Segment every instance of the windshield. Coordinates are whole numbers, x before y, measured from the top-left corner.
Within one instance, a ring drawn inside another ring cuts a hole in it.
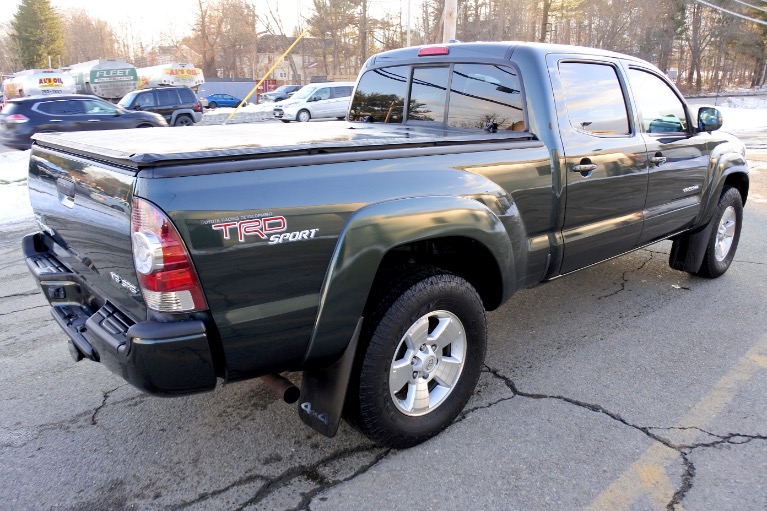
[[[138,91],[133,91],[124,96],[117,104],[120,106],[124,107],[128,107],[133,101],[133,100],[138,93]]]
[[[317,88],[316,86],[305,86],[297,91],[296,93],[291,96],[291,99],[305,99],[309,97]]]

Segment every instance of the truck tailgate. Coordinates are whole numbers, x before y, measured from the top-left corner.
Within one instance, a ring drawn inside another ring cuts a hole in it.
[[[58,260],[82,278],[84,285],[95,289],[96,293],[134,316],[134,320],[144,320],[146,312],[133,265],[131,246],[130,217],[131,211],[130,203],[136,171],[63,154],[36,146],[31,154],[28,184],[33,210],[42,230],[51,237],[48,248]]]

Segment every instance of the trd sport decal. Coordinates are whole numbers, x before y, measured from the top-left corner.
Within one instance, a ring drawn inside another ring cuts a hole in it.
[[[310,239],[315,237],[319,230],[318,228],[306,230],[290,232],[283,232],[287,230],[287,220],[282,216],[270,216],[272,217],[257,218],[235,221],[228,221],[217,223],[211,225],[212,229],[222,231],[224,240],[230,240],[234,231],[236,234],[239,242],[244,242],[247,236],[257,236],[262,239],[269,239],[269,244],[271,245]]]

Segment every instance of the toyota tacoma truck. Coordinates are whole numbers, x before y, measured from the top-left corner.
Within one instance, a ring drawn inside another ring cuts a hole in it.
[[[209,391],[219,383],[259,377],[296,404],[300,419],[316,430],[333,437],[342,417],[378,444],[402,448],[420,443],[446,428],[467,403],[477,383],[486,350],[486,311],[498,308],[516,292],[665,239],[673,240],[669,264],[675,269],[711,279],[727,272],[737,248],[749,183],[743,143],[721,131],[721,113],[713,107],[690,108],[671,82],[654,65],[630,56],[588,48],[508,42],[484,42],[409,47],[372,56],[361,69],[345,121],[195,127],[183,133],[157,129],[37,135],[30,157],[28,187],[39,230],[23,239],[23,254],[68,341],[73,358],[96,360],[144,392],[169,396]]]

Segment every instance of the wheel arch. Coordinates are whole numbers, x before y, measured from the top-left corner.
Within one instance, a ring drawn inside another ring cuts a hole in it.
[[[194,125],[194,119],[193,110],[189,109],[177,109],[172,112],[171,117],[170,126],[175,126],[176,121],[179,117],[184,116],[189,117]]]
[[[340,235],[322,287],[319,308],[312,335],[303,363],[309,366],[331,361],[344,351],[371,297],[376,279],[399,265],[422,264],[438,267],[461,276],[476,288],[488,310],[498,307],[513,292],[516,276],[512,243],[502,220],[485,205],[476,200],[462,197],[420,197],[391,201],[367,206],[354,213],[349,219]]]

